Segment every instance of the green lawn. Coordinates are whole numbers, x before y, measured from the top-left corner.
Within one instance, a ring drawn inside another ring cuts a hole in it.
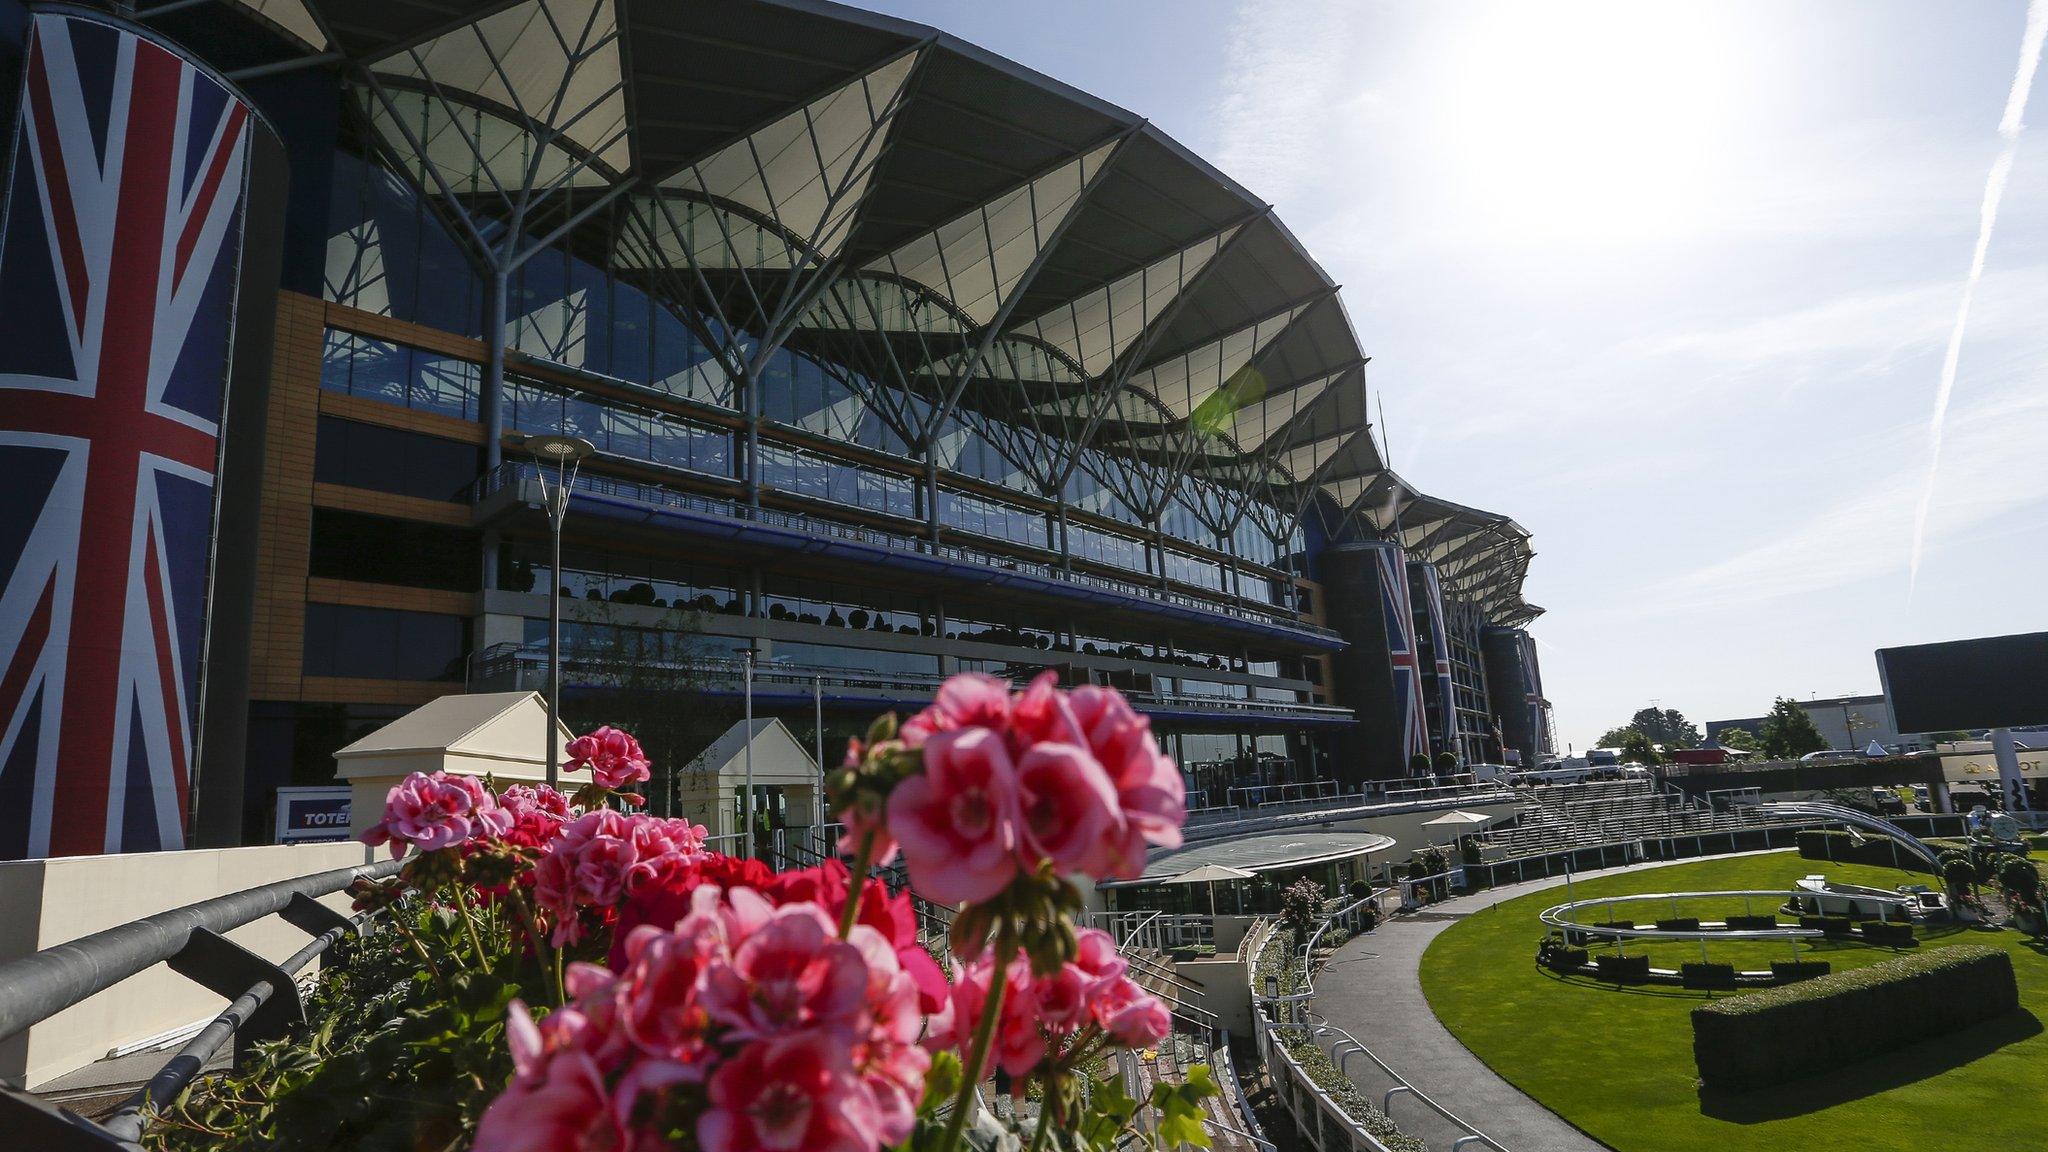
[[[1472,916],[1438,936],[1423,958],[1420,981],[1435,1013],[1462,1042],[1504,1078],[1619,1152],[1812,1152],[1823,1149],[2000,1150],[2048,1145],[2048,1120],[2039,1109],[2048,1070],[2048,1036],[2036,1018],[2048,1018],[2048,956],[2015,932],[1946,928],[1924,938],[1922,948],[1966,941],[2004,947],[2014,955],[2023,1013],[1765,1093],[1703,1098],[1697,1088],[1688,1012],[1709,994],[1668,987],[1619,988],[1538,970],[1533,963],[1542,909],[1566,899],[1562,887],[1505,902]],[[1886,868],[1807,861],[1785,852],[1720,861],[1696,862],[1578,881],[1576,898],[1677,890],[1787,889],[1801,876],[1820,871],[1839,881],[1888,888],[1929,878]],[[1893,952],[1848,941],[1798,946],[1801,958],[1826,959],[1839,971],[1888,958]],[[1785,943],[1728,942],[1708,945],[1709,959],[1757,969],[1789,954]],[[1660,944],[1649,949],[1660,968],[1699,958],[1698,945]],[[1671,914],[1668,903],[1618,907],[1614,918],[1644,921]],[[1731,907],[1725,903],[1677,912],[1716,920]]]

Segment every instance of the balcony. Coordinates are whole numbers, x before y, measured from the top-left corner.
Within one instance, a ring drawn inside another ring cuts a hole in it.
[[[818,665],[767,662],[755,664],[753,699],[765,706],[808,706],[816,696],[835,709],[874,712],[928,703],[944,678],[936,674],[897,672],[881,673]],[[1173,693],[1151,690],[1124,690],[1134,709],[1157,720],[1214,723],[1223,719],[1253,726],[1349,725],[1355,721],[1351,709],[1314,704]],[[547,650],[544,644],[505,644],[479,650],[469,658],[468,689],[473,692],[529,690],[546,691]],[[743,691],[744,662],[734,657],[699,657],[676,660],[638,662],[640,667],[713,695],[735,696]],[[605,662],[570,650],[563,653],[563,679],[566,690],[615,687],[617,673],[606,671]]]
[[[1168,588],[1084,572],[1064,570],[1057,565],[905,533],[847,524],[677,490],[660,485],[585,474],[574,479],[571,503],[576,515],[644,525],[726,543],[768,555],[798,555],[867,564],[945,584],[1002,589],[1083,602],[1104,610],[1136,611],[1208,629],[1258,637],[1297,649],[1335,652],[1347,643],[1333,630],[1240,599],[1212,600]],[[534,465],[508,462],[478,481],[473,493],[478,523],[492,523],[542,504]]]

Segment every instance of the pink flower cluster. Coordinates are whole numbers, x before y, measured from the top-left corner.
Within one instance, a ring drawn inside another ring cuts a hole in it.
[[[594,784],[607,790],[621,791],[638,782],[648,780],[651,774],[650,763],[637,740],[625,732],[606,725],[571,741],[565,748],[567,758],[566,771],[590,769]]]
[[[1171,1015],[1162,1001],[1146,992],[1127,975],[1127,964],[1107,934],[1095,929],[1081,929],[1076,959],[1063,965],[1058,973],[1049,976],[1033,975],[1028,960],[1020,956],[1010,963],[992,1051],[995,1064],[1015,1079],[1030,1075],[1066,1040],[1092,1025],[1122,1047],[1139,1048],[1157,1044],[1171,1029]],[[964,968],[956,967],[951,1018],[959,1034],[937,1036],[936,1043],[964,1046],[988,999],[994,971],[993,959],[986,953]]]
[[[777,902],[755,889],[702,884],[692,891],[689,910],[670,930],[642,924],[629,932],[621,972],[584,964],[572,965],[568,982],[574,1001],[536,1024],[518,1003],[507,1021],[516,1072],[512,1083],[484,1114],[474,1145],[478,1152],[520,1152],[574,1148],[635,1149],[660,1146],[661,1129],[689,1123],[703,1152],[872,1152],[908,1138],[931,1058],[919,1043],[926,1026],[915,979],[899,965],[896,947],[876,929],[861,923],[842,941],[826,908],[812,901]],[[685,1085],[704,1100],[693,1118],[672,1107]]]
[[[430,852],[476,838],[492,838],[505,834],[515,820],[477,778],[436,771],[430,775],[414,772],[388,791],[384,819],[361,834],[361,842],[373,846],[389,843],[392,857],[403,857],[411,845]]]
[[[600,809],[565,822],[541,846],[541,855],[534,871],[534,900],[554,917],[554,942],[558,945],[579,940],[583,933],[582,909],[595,909],[605,915],[628,896],[676,877],[703,855],[708,829],[688,821]]]
[[[980,675],[956,675],[942,686],[931,706],[904,723],[899,734],[907,746],[922,750],[923,772],[897,784],[888,801],[883,860],[899,845],[915,888],[929,899],[950,904],[989,899],[1004,890],[1017,875],[1035,873],[1047,860],[1061,873],[1082,873],[1099,879],[1136,877],[1142,869],[1147,845],[1179,846],[1185,814],[1185,789],[1174,761],[1160,753],[1148,725],[1114,689],[1085,686],[1066,693],[1048,672],[1014,697],[1002,680]]]

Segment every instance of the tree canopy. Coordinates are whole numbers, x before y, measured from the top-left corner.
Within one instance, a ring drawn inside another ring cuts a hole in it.
[[[1763,753],[1775,759],[1794,759],[1812,752],[1826,750],[1830,745],[1805,709],[1793,699],[1778,697],[1764,720],[1760,745]]]
[[[1712,735],[1714,742],[1723,748],[1753,752],[1759,750],[1759,742],[1757,736],[1744,728],[1723,728]]]
[[[1659,744],[1668,749],[1698,747],[1702,741],[1700,729],[1677,710],[1648,707],[1636,711],[1628,726],[1645,735],[1652,743]]]
[[[1647,765],[1655,765],[1662,761],[1653,743],[1643,732],[1630,729],[1621,747],[1623,760],[1627,762],[1635,762]]]

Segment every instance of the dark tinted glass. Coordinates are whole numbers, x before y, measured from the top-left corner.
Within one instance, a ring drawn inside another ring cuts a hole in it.
[[[356,678],[460,681],[468,648],[469,621],[464,617],[390,609],[313,603],[307,605],[302,670],[308,675]]]
[[[480,585],[480,548],[477,533],[442,526],[317,507],[313,512],[310,574],[315,577],[458,591],[476,591]]]
[[[477,446],[419,433],[324,416],[319,419],[315,479],[324,482],[429,499],[460,500],[479,473],[482,454]]]

